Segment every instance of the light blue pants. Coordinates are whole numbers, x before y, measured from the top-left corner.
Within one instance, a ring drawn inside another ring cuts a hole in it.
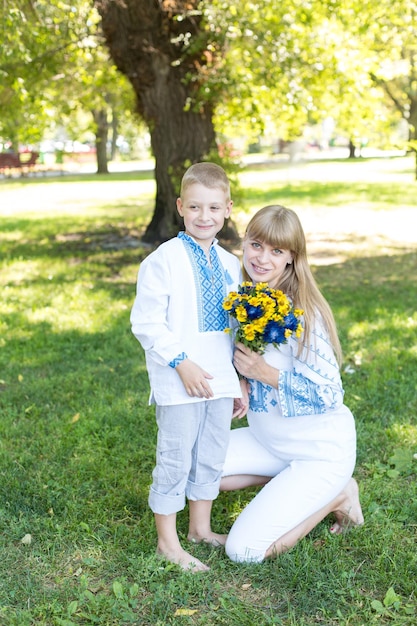
[[[225,457],[229,439],[233,407],[233,398],[223,398],[179,405],[156,407],[156,417],[158,429],[156,456],[156,465],[152,474],[153,479],[149,496],[149,506],[154,513],[166,515],[178,512],[184,508],[186,499],[193,500],[214,500],[217,496]]]

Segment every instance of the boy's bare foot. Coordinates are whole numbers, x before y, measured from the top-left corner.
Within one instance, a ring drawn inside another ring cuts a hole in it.
[[[364,519],[359,499],[359,489],[356,481],[352,478],[341,494],[343,499],[337,509],[333,512],[336,518],[336,521],[329,530],[333,534],[340,534],[354,526],[362,525],[364,523]]]
[[[157,554],[163,557],[170,562],[178,565],[184,570],[193,573],[208,571],[211,569],[198,559],[187,552],[184,549],[180,548],[177,550],[171,550],[166,552],[158,548],[157,549]]]
[[[214,547],[224,546],[226,542],[228,534],[220,534],[210,531],[203,536],[199,536],[195,534],[189,534],[187,538],[190,542],[198,544],[199,543],[204,543],[210,545]]]

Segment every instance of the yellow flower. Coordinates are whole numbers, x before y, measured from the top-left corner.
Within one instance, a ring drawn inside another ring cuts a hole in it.
[[[263,317],[257,319],[252,322],[252,325],[256,333],[262,333],[268,321],[269,321],[267,317],[263,316]]]
[[[246,321],[247,320],[247,316],[246,309],[241,305],[237,307],[235,312],[237,321],[241,323]]]
[[[253,326],[253,324],[247,324],[243,329],[244,335],[246,340],[251,341],[253,341],[255,338],[255,330]]]

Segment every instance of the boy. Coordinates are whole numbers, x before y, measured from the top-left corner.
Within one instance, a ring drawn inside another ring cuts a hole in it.
[[[138,275],[137,292],[131,315],[132,331],[144,348],[151,389],[150,403],[155,403],[158,432],[156,459],[149,499],[149,505],[154,514],[158,538],[157,552],[186,570],[206,572],[209,568],[181,547],[176,528],[176,513],[184,508],[186,496],[189,502],[189,540],[195,543],[206,542],[212,545],[224,545],[227,536],[212,532],[210,522],[212,501],[217,495],[229,437],[234,398],[241,397],[239,381],[232,363],[232,337],[223,331],[230,325],[228,315],[222,308],[223,299],[229,291],[236,289],[240,280],[240,264],[237,258],[217,245],[216,236],[233,210],[229,182],[223,169],[212,163],[196,163],[187,170],[182,180],[180,196],[177,200],[177,211],[184,221],[185,232],[162,244],[142,262]]]

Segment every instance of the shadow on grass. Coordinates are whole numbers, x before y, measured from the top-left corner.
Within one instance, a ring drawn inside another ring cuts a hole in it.
[[[415,294],[417,290],[417,252],[403,251],[394,248],[396,253],[392,254],[350,259],[344,262],[314,268],[315,275],[321,287],[325,290],[326,294],[332,305],[339,306],[351,305],[348,313],[350,322],[362,319],[366,321],[383,315],[385,310],[391,315],[414,314],[416,305]]]
[[[114,316],[114,325],[101,333],[84,333],[78,330],[57,332],[46,322],[29,325],[22,313],[15,322],[28,329],[29,335],[24,339],[7,339],[8,362],[2,368],[4,378],[0,394],[3,461],[8,459],[4,466],[19,468],[24,476],[37,482],[36,510],[45,515],[50,507],[62,512],[71,500],[68,496],[78,491],[81,497],[103,498],[110,491],[110,483],[105,484],[105,476],[113,482],[123,482],[127,466],[137,459],[135,472],[139,485],[141,469],[150,461],[153,454],[154,419],[149,418],[153,408],[148,407],[148,381],[143,356],[138,343],[131,333],[126,314]],[[0,490],[11,506],[15,501],[17,512],[22,503],[17,496],[26,500],[30,491],[22,483],[21,490],[12,489],[3,479]],[[50,480],[55,483],[62,481],[62,502],[51,500],[51,489],[42,488],[40,481],[46,486]],[[141,463],[137,458],[139,445],[141,449]],[[41,504],[46,498],[48,506]],[[143,421],[138,421],[138,412]]]
[[[73,229],[74,218],[55,218],[51,227],[50,219],[33,221],[24,219],[5,222],[2,232],[11,234],[11,241],[5,234],[3,244],[0,237],[0,251],[9,257],[25,259],[68,259],[69,263],[102,261],[115,269],[133,261],[139,263],[156,247],[142,242],[145,226],[140,226],[138,222],[134,224],[121,224],[114,222],[98,223],[93,219],[89,221],[84,217],[85,228]],[[367,250],[370,245],[369,236],[363,236],[339,233],[333,234],[316,232],[309,239],[310,259],[312,263],[324,263],[328,260],[333,261],[341,256],[349,255],[349,251]],[[377,244],[396,254],[401,254],[404,250],[402,245],[380,237]],[[235,246],[232,251],[239,254],[240,250]],[[31,236],[24,236],[27,231]],[[16,233],[14,241],[13,233]]]

